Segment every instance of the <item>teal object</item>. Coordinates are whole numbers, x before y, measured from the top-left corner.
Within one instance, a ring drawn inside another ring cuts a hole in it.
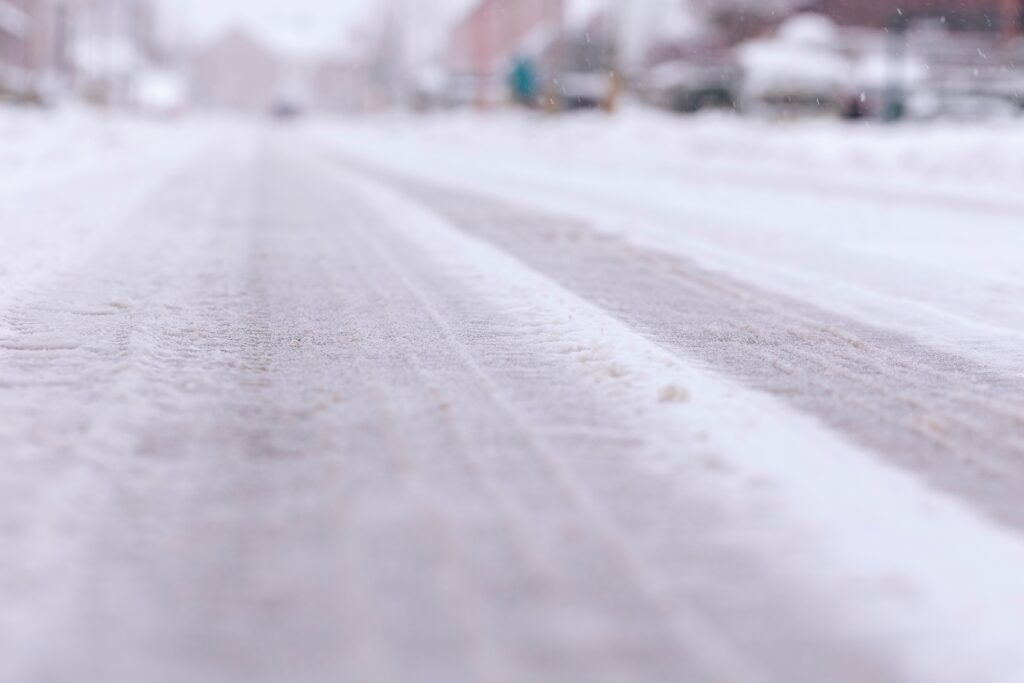
[[[534,63],[530,58],[517,57],[514,61],[509,76],[509,85],[513,98],[517,103],[532,107],[538,98],[538,82],[537,71]]]

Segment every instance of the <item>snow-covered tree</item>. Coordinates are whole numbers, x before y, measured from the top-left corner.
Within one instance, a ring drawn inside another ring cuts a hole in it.
[[[703,14],[711,24],[718,28],[728,39],[737,41],[759,34],[768,26],[778,23],[793,11],[809,4],[806,0],[686,0],[692,7]]]

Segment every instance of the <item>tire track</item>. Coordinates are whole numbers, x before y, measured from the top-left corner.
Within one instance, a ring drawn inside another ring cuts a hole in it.
[[[941,489],[959,495],[997,519],[1024,528],[1024,381],[1024,374],[1013,375],[929,347],[897,333],[848,319],[811,305],[757,289],[673,255],[633,246],[615,237],[599,234],[580,222],[453,189],[372,170],[372,174],[440,214],[467,233],[482,238],[612,314],[671,351],[685,355],[779,397],[882,456],[910,470]]]
[[[563,324],[523,312],[521,302],[466,287],[467,272],[423,255],[369,205],[322,173],[314,153],[244,140],[211,150],[187,174],[155,196],[107,250],[5,314],[15,348],[32,343],[41,350],[0,349],[0,407],[9,419],[0,429],[0,445],[16,450],[16,465],[0,471],[0,487],[15,494],[0,507],[15,518],[0,526],[0,553],[19,559],[0,572],[0,601],[10,608],[0,628],[0,672],[13,680],[194,681],[547,681],[736,683],[898,680],[884,646],[838,622],[829,607],[747,548],[731,546],[717,534],[722,511],[703,499],[690,500],[646,466],[651,455],[628,410],[586,383]]]

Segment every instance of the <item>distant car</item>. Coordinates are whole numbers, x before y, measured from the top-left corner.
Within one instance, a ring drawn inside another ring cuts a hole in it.
[[[563,75],[558,83],[563,104],[566,110],[591,109],[598,108],[605,105],[611,96],[613,84],[611,75],[607,72],[574,72]]]
[[[293,102],[287,101],[279,101],[272,106],[270,113],[273,118],[280,121],[289,121],[299,118],[303,113],[302,108]]]
[[[707,109],[736,109],[741,78],[738,69],[728,62],[699,63],[679,60],[663,63],[651,69],[643,79],[643,93],[647,100],[655,105],[681,113],[693,113]]]

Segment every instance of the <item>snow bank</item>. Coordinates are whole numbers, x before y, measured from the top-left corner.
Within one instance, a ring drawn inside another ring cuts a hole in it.
[[[747,96],[754,97],[799,93],[829,96],[841,90],[850,81],[851,63],[835,50],[838,43],[838,29],[831,20],[821,15],[807,14],[795,16],[782,25],[775,36],[751,42],[738,49],[739,62],[745,73],[744,89]]]
[[[746,119],[730,115],[709,114],[684,118],[652,110],[632,107],[613,119],[594,112],[559,118],[543,118],[511,113],[479,115],[468,113],[420,117],[397,117],[349,122],[369,141],[384,129],[399,136],[398,142],[409,143],[415,136],[458,152],[484,157],[480,160],[497,168],[514,156],[536,161],[557,159],[567,166],[579,162],[615,163],[623,170],[640,167],[667,172],[666,163],[691,162],[714,165],[739,163],[746,167],[785,168],[882,184],[907,181],[950,182],[941,192],[955,187],[961,194],[978,193],[1003,197],[1016,196],[1013,187],[1024,175],[1024,121],[1004,120],[980,123],[948,122],[914,122],[893,126],[867,123],[855,124],[826,120],[779,122]]]

